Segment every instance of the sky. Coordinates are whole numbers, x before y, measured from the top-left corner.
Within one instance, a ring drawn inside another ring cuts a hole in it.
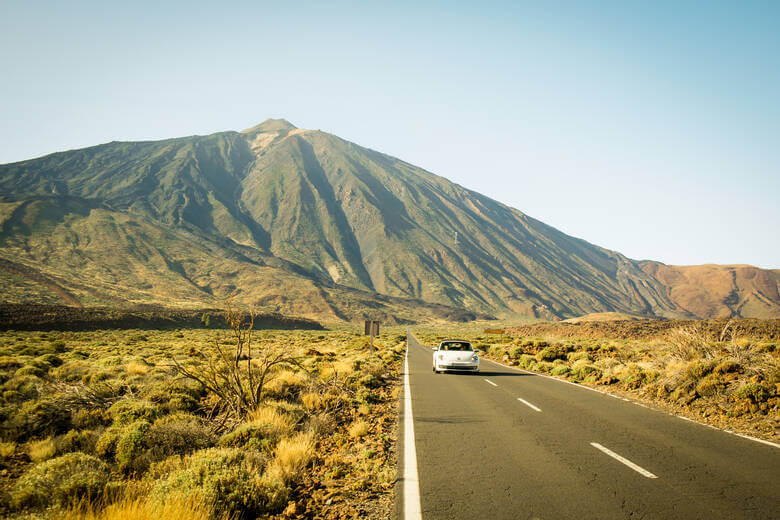
[[[148,2],[0,0],[0,164],[116,140],[148,140],[247,128],[271,117],[283,117],[300,128],[319,129],[402,159],[518,209],[569,234],[637,259],[651,259],[674,265],[742,263],[780,269],[780,1],[740,1],[445,2]]]

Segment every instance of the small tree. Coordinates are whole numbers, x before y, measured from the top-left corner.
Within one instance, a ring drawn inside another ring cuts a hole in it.
[[[174,371],[185,378],[198,382],[216,397],[216,402],[210,414],[212,418],[222,416],[222,423],[232,419],[242,419],[250,411],[257,408],[262,402],[264,386],[272,379],[274,369],[281,365],[299,365],[298,360],[286,352],[270,347],[254,347],[252,338],[254,322],[256,314],[252,308],[247,314],[233,308],[232,301],[228,299],[225,312],[225,320],[233,336],[235,345],[231,347],[222,344],[216,337],[211,349],[206,352],[195,352],[185,359],[172,358]]]

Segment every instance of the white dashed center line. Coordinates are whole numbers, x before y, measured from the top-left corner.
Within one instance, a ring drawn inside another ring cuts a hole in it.
[[[657,476],[650,472],[637,465],[625,458],[619,455],[605,447],[597,443],[590,442],[590,444],[604,453],[622,463],[635,471],[648,478],[658,478]]]
[[[525,400],[521,398],[517,398],[517,400],[521,402],[530,408],[538,412],[541,412],[542,410],[534,405]]]
[[[495,387],[499,386],[495,383],[487,379],[485,379],[483,380],[490,384],[494,386]]]

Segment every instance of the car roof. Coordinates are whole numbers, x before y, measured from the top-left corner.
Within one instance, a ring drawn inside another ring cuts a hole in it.
[[[471,342],[467,340],[457,339],[445,339],[440,342],[441,345],[441,343],[450,342],[454,342],[467,343],[471,344]]]

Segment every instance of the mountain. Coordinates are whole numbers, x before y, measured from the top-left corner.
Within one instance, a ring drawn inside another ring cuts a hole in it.
[[[757,307],[742,305],[731,296],[708,308],[686,304],[671,286],[663,264],[637,262],[561,232],[518,211],[408,163],[320,131],[299,129],[285,120],[273,119],[246,130],[149,142],[115,142],[0,166],[0,285],[5,301],[94,305],[152,303],[188,307],[213,305],[235,290],[237,300],[265,309],[329,320],[348,320],[370,313],[403,322],[427,317],[472,318],[493,315],[558,319],[598,312],[617,312],[645,316],[690,317],[726,310],[736,315],[751,315]],[[775,291],[763,290],[771,304],[760,312],[778,315],[777,273],[759,270]],[[721,292],[710,292],[716,301]]]
[[[639,262],[640,268],[667,286],[667,295],[677,308],[698,318],[719,318],[735,316],[761,318],[780,318],[780,271],[762,269],[747,265],[724,265],[672,266],[650,261]]]

